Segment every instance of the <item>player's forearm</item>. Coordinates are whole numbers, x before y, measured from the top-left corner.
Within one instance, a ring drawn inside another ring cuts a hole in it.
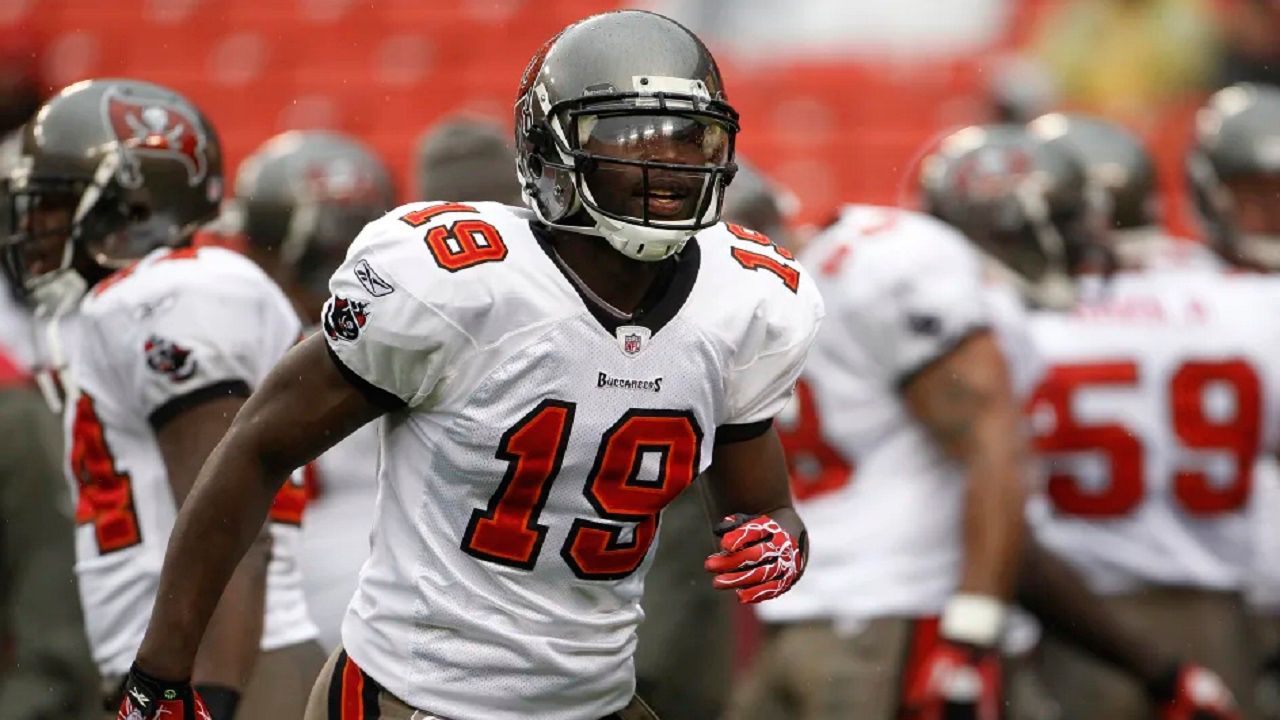
[[[196,652],[219,599],[239,562],[259,535],[275,493],[289,471],[267,464],[251,439],[251,429],[238,422],[221,444],[215,449],[177,518],[164,561],[156,605],[138,657],[139,665],[154,676],[176,681],[191,677]]]
[[[964,556],[959,589],[961,593],[1007,599],[1011,596],[1021,560],[1024,538],[1023,516],[1025,500],[1021,457],[1010,437],[1017,437],[1017,426],[1011,423],[985,429],[991,440],[974,454],[969,463],[963,524]]]
[[[247,684],[260,648],[265,607],[266,575],[270,557],[270,537],[266,532],[260,533],[233,573],[205,632],[196,657],[192,675],[192,682],[199,686],[213,685],[240,690]]]
[[[1111,663],[1148,684],[1159,678],[1171,661],[1123,624],[1102,606],[1079,574],[1064,561],[1043,547],[1032,538],[1027,541],[1017,587],[1017,596],[1021,604],[1033,613],[1046,629],[1082,650],[1105,662]]]

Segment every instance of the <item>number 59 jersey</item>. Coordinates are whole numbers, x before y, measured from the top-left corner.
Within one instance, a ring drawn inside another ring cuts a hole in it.
[[[1096,590],[1106,593],[1125,592],[1147,585],[1179,585],[1224,590],[1240,589],[1250,568],[1253,544],[1248,515],[1256,460],[1276,451],[1280,411],[1280,324],[1274,310],[1280,306],[1280,282],[1267,277],[1188,272],[1154,272],[1116,276],[1070,313],[1035,313],[1032,324],[1034,340],[1050,368],[1028,408],[1038,450],[1048,469],[1045,492],[1033,500],[1030,511],[1039,538],[1079,567]]]
[[[351,381],[393,408],[381,421],[379,488],[372,550],[342,628],[347,653],[369,676],[414,707],[453,718],[596,718],[624,707],[634,690],[632,658],[642,585],[661,510],[709,465],[714,445],[760,435],[788,399],[823,310],[812,282],[790,257],[756,232],[721,224],[699,233],[673,262],[666,287],[642,315],[622,323],[588,297],[527,212],[491,203],[415,203],[366,226],[333,279],[323,326],[334,360]],[[684,539],[714,548],[711,536]]]

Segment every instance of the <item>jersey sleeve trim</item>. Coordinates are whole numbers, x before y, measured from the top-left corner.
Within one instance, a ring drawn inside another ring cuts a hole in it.
[[[976,324],[957,334],[938,347],[938,351],[900,375],[895,384],[899,391],[903,390],[922,373],[949,355],[971,338],[991,330],[991,326],[985,322]]]
[[[328,355],[341,376],[358,390],[372,403],[388,411],[400,410],[408,406],[404,400],[393,393],[375,385],[364,378],[347,366],[337,354],[330,344],[326,341],[325,346]]]
[[[186,411],[206,402],[227,397],[249,398],[251,392],[249,384],[243,380],[233,379],[214,383],[170,399],[148,414],[148,421],[154,431],[158,431],[168,423]]]
[[[754,439],[762,435],[770,429],[773,423],[773,418],[741,424],[729,424],[721,425],[716,428],[714,444],[718,446],[742,442]]]

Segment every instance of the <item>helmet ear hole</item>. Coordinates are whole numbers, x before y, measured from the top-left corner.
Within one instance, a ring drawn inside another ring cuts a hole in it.
[[[530,173],[533,177],[540,176],[543,172],[544,168],[541,156],[536,154],[531,154],[527,161],[527,166]]]

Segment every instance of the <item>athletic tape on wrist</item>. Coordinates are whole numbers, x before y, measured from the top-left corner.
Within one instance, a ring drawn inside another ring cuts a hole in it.
[[[948,640],[986,647],[995,646],[1002,632],[1007,611],[1003,602],[994,597],[972,594],[958,594],[949,599],[945,607],[940,621],[939,632],[942,637]]]

